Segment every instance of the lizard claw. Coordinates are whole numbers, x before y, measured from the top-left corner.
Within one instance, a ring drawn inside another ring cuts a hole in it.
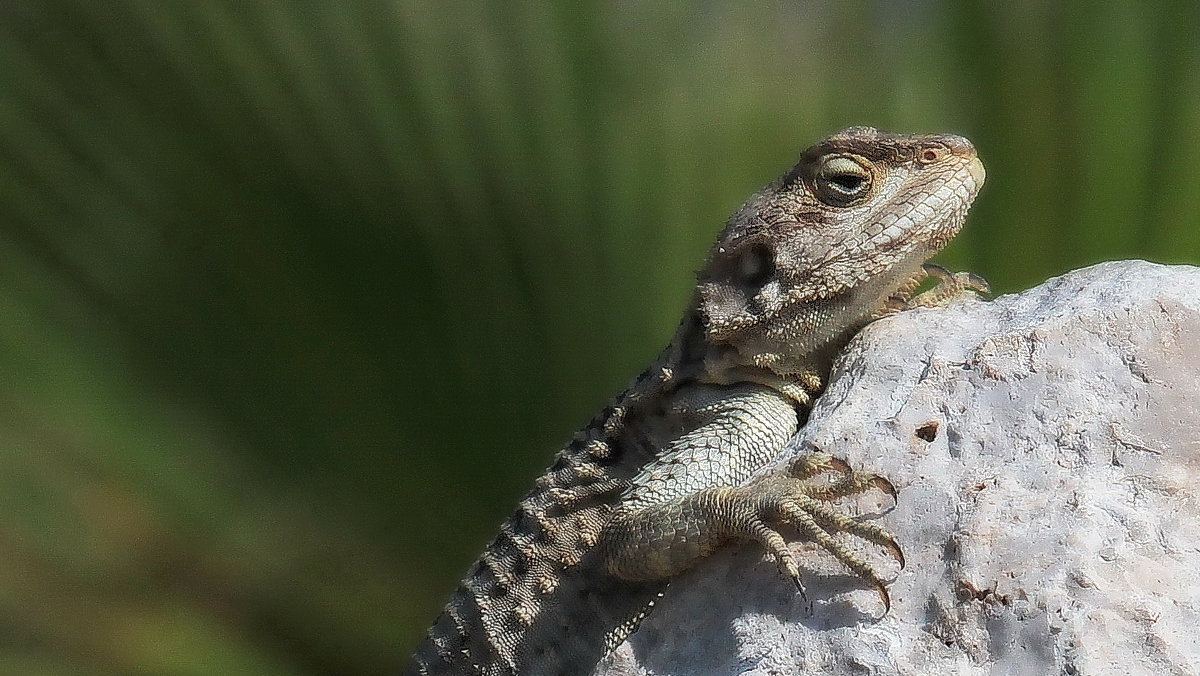
[[[966,271],[956,273],[939,264],[931,262],[927,262],[922,265],[923,270],[927,275],[935,277],[942,282],[948,282],[961,285],[962,290],[970,290],[982,295],[990,295],[991,291],[989,283],[979,275]]]
[[[981,277],[969,272],[953,272],[938,264],[928,262],[922,265],[922,271],[926,274],[937,279],[936,285],[928,290],[917,295],[907,302],[907,308],[944,306],[961,294],[968,291],[984,297],[990,296],[990,285]]]
[[[881,476],[875,475],[870,478],[869,484],[890,496],[894,502],[898,500],[898,492],[894,485],[889,480]]]
[[[828,468],[834,471],[845,474],[851,473],[852,469],[848,463],[841,459],[836,457],[830,456],[826,463],[825,463]]]
[[[897,541],[889,533],[886,541],[881,544],[887,551],[897,562],[902,570],[906,565],[905,557]]]
[[[846,461],[823,452],[817,451],[800,457],[792,463],[787,473],[789,477],[800,480],[807,480],[822,472],[831,471],[841,474],[839,478],[829,483],[808,483],[801,488],[802,492],[812,497],[823,500],[831,500],[864,492],[867,488],[875,488],[891,497],[894,502],[898,500],[898,492],[893,483],[885,477],[871,473],[854,471]]]
[[[891,605],[890,596],[885,586],[881,583],[875,581],[874,585],[876,590],[880,597],[880,598],[884,605],[884,613],[885,617],[890,611]]]
[[[959,273],[965,275],[969,283],[968,288],[974,291],[981,296],[988,297],[992,296],[992,291],[988,282],[981,277],[973,273],[967,272]]]
[[[834,499],[876,488],[896,498],[897,492],[893,484],[885,478],[869,473],[853,471],[846,462],[817,451],[799,459],[792,464],[790,476],[772,476],[742,489],[737,493],[749,501],[748,506],[754,515],[749,533],[774,555],[782,572],[790,578],[803,598],[808,599],[794,557],[777,529],[777,524],[786,523],[794,527],[875,588],[880,594],[886,608],[890,610],[890,598],[886,591],[886,583],[871,565],[833,536],[842,533],[880,545],[903,569],[905,557],[895,537],[874,522],[857,520],[829,503]],[[811,481],[812,475],[829,470],[841,472],[842,476],[831,482]]]
[[[800,576],[796,575],[797,576],[790,577],[799,595],[804,602],[808,602],[807,590]]]
[[[940,279],[944,279],[953,277],[954,273],[944,266],[940,264],[932,262],[926,262],[921,266],[925,274],[936,277]]]

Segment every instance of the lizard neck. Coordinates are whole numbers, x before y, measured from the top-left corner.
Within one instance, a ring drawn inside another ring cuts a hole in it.
[[[828,357],[814,352],[812,361],[797,372],[781,373],[766,366],[755,364],[738,351],[734,345],[724,342],[714,342],[709,339],[699,310],[693,309],[686,316],[670,346],[658,363],[672,373],[677,385],[690,381],[718,385],[729,385],[749,382],[772,388],[793,401],[799,410],[807,410],[816,396],[822,391],[834,350]]]
[[[798,410],[803,411],[811,408],[813,401],[824,389],[826,371],[808,370],[798,373],[781,374],[767,368],[730,363],[726,357],[719,356],[707,365],[698,381],[718,385],[730,385],[738,383],[753,383],[774,389],[794,402]]]

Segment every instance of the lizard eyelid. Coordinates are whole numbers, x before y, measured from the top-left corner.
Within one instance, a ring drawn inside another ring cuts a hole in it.
[[[820,160],[814,179],[814,187],[816,195],[821,201],[830,206],[840,207],[849,206],[860,201],[870,193],[873,175],[870,170],[855,158],[845,155],[831,155]]]
[[[848,193],[853,193],[860,189],[866,178],[860,175],[847,173],[848,174],[839,174],[828,177],[828,180],[835,186]]]

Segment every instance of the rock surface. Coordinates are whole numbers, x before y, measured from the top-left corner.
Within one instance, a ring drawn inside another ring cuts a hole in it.
[[[859,548],[864,557],[896,576],[890,587],[893,609],[885,617],[878,595],[807,542],[795,543],[806,570],[807,605],[756,547],[736,547],[720,553],[675,581],[644,625],[595,672],[606,675],[661,674],[1198,674],[1200,663],[1200,268],[1127,261],[1077,270],[1023,293],[985,302],[966,298],[948,308],[910,311],[875,323],[852,343],[793,449],[810,444],[891,479],[900,493],[897,505],[878,493],[844,502],[849,510],[876,519],[898,537],[909,563],[903,572],[872,545]]]

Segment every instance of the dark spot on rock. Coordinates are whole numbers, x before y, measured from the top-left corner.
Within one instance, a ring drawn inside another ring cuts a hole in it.
[[[936,439],[939,428],[939,421],[930,421],[921,426],[916,429],[915,434],[917,437],[927,442],[932,442]]]

